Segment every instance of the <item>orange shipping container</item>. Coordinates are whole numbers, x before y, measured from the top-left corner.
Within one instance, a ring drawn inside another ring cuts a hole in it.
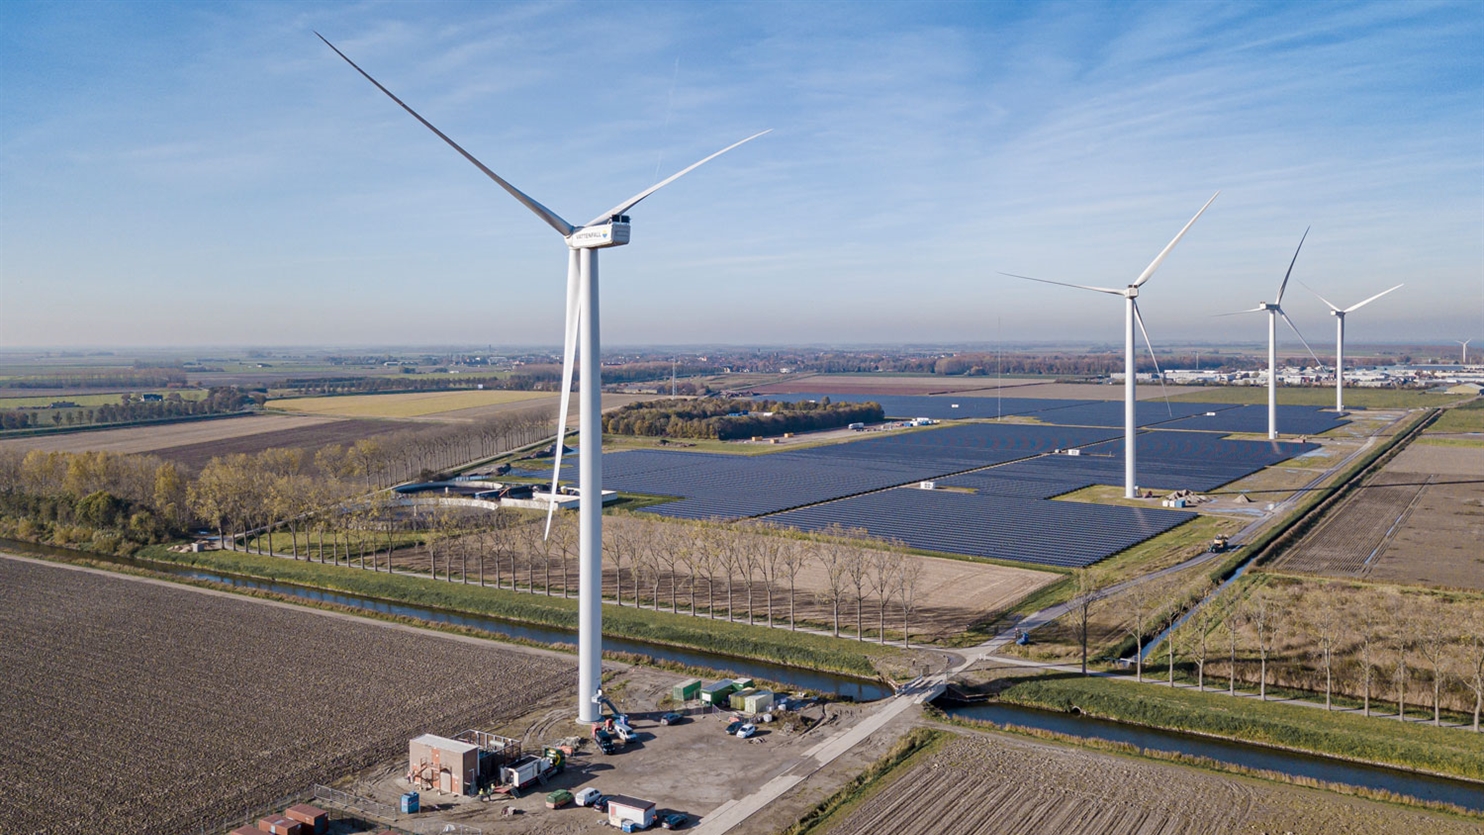
[[[259,819],[258,824],[258,830],[268,832],[272,835],[305,835],[303,825],[282,816],[276,815]]]
[[[298,804],[285,809],[284,816],[303,825],[305,830],[316,835],[321,835],[327,831],[328,825],[328,814],[323,810],[307,804]]]

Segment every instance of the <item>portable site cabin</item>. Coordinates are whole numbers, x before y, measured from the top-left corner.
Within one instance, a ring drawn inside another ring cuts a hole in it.
[[[672,689],[672,699],[678,702],[683,703],[699,698],[702,685],[701,679],[689,679],[676,684]]]
[[[728,705],[731,709],[740,711],[745,709],[746,699],[758,691],[749,687],[749,688],[738,690],[730,694],[728,701]]]
[[[479,749],[477,745],[425,733],[409,742],[409,779],[422,788],[450,794],[473,794],[477,789],[479,773]]]
[[[736,687],[730,679],[724,679],[701,688],[700,697],[703,703],[720,706],[726,706],[727,698]]]
[[[768,711],[774,705],[774,695],[771,691],[763,690],[758,690],[745,697],[744,710],[750,714],[756,714]]]
[[[622,795],[615,795],[608,799],[608,823],[612,826],[622,828],[625,822],[632,822],[632,829],[647,829],[655,823],[656,803]]]

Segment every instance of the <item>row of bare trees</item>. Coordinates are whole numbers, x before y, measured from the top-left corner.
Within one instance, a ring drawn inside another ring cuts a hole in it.
[[[1372,716],[1376,700],[1394,703],[1396,717],[1406,718],[1409,703],[1428,707],[1432,723],[1440,724],[1443,709],[1472,712],[1472,728],[1478,732],[1484,707],[1484,606],[1474,597],[1309,581],[1288,583],[1281,578],[1260,578],[1187,611],[1174,581],[1139,583],[1113,597],[1096,593],[1094,580],[1087,580],[1074,601],[1073,618],[1085,624],[1092,611],[1102,605],[1117,606],[1126,634],[1134,636],[1136,674],[1142,681],[1144,640],[1155,632],[1170,629],[1162,647],[1168,683],[1175,684],[1177,666],[1193,675],[1197,687],[1204,692],[1208,673],[1225,675],[1227,692],[1235,694],[1239,683],[1257,686],[1259,699],[1267,700],[1269,686],[1323,694],[1326,709],[1333,709],[1336,695],[1358,700],[1363,714]],[[1196,598],[1204,598],[1213,590],[1207,587]]]

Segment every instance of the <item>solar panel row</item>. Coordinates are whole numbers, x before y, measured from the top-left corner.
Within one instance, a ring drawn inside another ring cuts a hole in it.
[[[919,549],[1066,567],[1087,566],[1195,518],[1195,514],[1177,511],[965,494],[949,491],[900,488],[790,511],[771,518],[778,524],[816,532],[833,524],[863,528],[874,536],[897,539]]]
[[[1160,428],[1238,433],[1266,433],[1268,426],[1266,405],[1248,405],[1219,411],[1212,415],[1202,414],[1162,424]],[[1326,411],[1324,407],[1279,405],[1277,409],[1277,429],[1284,434],[1317,435],[1343,425],[1348,421],[1338,419],[1332,411]]]
[[[827,396],[833,402],[875,402],[881,405],[887,417],[903,419],[926,417],[937,419],[991,419],[1001,416],[1023,415],[1055,409],[1094,403],[1086,400],[1012,397],[962,397],[948,396],[876,395],[811,393],[777,395],[777,399],[793,402],[804,400],[819,400]]]

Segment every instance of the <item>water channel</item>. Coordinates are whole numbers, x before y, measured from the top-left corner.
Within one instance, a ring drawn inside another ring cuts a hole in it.
[[[196,567],[83,552],[0,538],[0,549],[13,553],[65,560],[85,559],[129,566],[178,577],[215,582],[238,588],[264,591],[311,601],[330,603],[371,612],[407,617],[439,624],[457,625],[507,637],[544,643],[576,644],[577,631],[511,622],[498,619],[376,599],[344,592],[334,592],[222,573]],[[890,695],[891,690],[879,682],[844,675],[614,637],[604,635],[604,650],[638,654],[693,666],[732,672],[857,701],[875,701]]]
[[[1127,743],[1146,749],[1205,757],[1216,761],[1353,786],[1384,790],[1419,799],[1445,802],[1478,812],[1484,812],[1484,785],[1406,772],[1169,731],[1140,727],[1068,713],[1055,712],[996,703],[948,707],[947,712],[953,716],[1035,728],[1081,738]]]

